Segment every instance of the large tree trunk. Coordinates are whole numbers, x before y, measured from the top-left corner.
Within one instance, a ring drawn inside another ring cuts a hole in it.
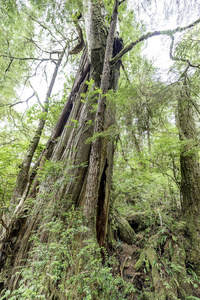
[[[108,129],[115,122],[114,111],[111,104],[107,103],[105,96],[98,95],[98,108],[96,114],[92,107],[97,98],[90,99],[86,97],[85,103],[81,99],[81,94],[88,91],[86,80],[94,79],[93,90],[101,87],[104,95],[109,88],[116,89],[119,72],[119,62],[110,70],[109,63],[112,53],[114,34],[117,16],[117,1],[113,12],[114,20],[109,33],[106,48],[107,33],[101,13],[100,7],[92,1],[87,1],[85,16],[86,26],[87,39],[89,52],[85,49],[82,56],[78,72],[71,92],[47,145],[34,169],[35,173],[43,168],[45,159],[49,159],[54,163],[60,162],[61,170],[44,176],[42,182],[37,174],[34,183],[27,196],[27,190],[16,209],[13,217],[8,224],[8,228],[2,237],[1,252],[1,279],[1,289],[7,289],[14,290],[19,284],[20,274],[15,274],[18,267],[26,264],[26,260],[29,256],[29,252],[34,243],[30,241],[31,234],[38,230],[41,225],[45,226],[43,219],[46,209],[53,207],[50,218],[73,207],[82,208],[87,220],[88,232],[86,238],[93,237],[101,246],[105,243],[108,219],[111,181],[112,177],[114,147],[112,138],[103,134],[95,139],[91,144],[88,140],[95,133],[100,133]],[[51,236],[44,229],[40,235],[40,242],[46,242]],[[31,197],[36,199],[34,207],[28,208],[27,202]],[[59,206],[59,211],[53,208]]]
[[[87,179],[83,205],[83,210],[87,220],[87,225],[89,229],[89,237],[96,239],[98,236],[98,241],[101,247],[104,242],[107,229],[108,215],[110,186],[113,163],[113,142],[106,137],[97,136],[113,124],[113,116],[114,112],[110,111],[109,104],[107,104],[107,114],[106,111],[106,94],[109,88],[109,81],[111,73],[110,65],[110,61],[112,57],[113,50],[114,36],[117,21],[118,7],[118,1],[116,0],[114,6],[113,12],[106,45],[102,75],[100,88],[102,92],[98,98],[98,104],[94,128],[94,133],[96,136],[92,143],[91,152],[89,162],[88,175]],[[90,24],[90,28],[93,27],[93,22],[91,18]],[[96,13],[96,8],[94,10]]]
[[[200,179],[199,156],[197,145],[198,145],[196,128],[195,121],[195,106],[192,99],[190,91],[190,87],[186,77],[180,91],[180,96],[178,100],[178,124],[180,139],[182,143],[180,154],[181,182],[181,199],[182,211],[183,217],[186,223],[191,241],[191,248],[188,252],[190,256],[190,261],[199,266],[200,264],[200,222],[199,218],[200,206]]]

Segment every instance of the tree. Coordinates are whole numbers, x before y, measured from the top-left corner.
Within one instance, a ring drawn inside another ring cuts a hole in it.
[[[183,143],[180,156],[181,176],[182,209],[183,215],[189,229],[192,242],[194,244],[191,254],[193,262],[197,264],[199,263],[197,258],[198,254],[199,244],[199,236],[197,228],[199,228],[199,219],[198,215],[199,207],[199,190],[200,186],[199,167],[199,157],[198,150],[195,149],[197,146],[196,142],[197,136],[196,130],[195,117],[193,102],[189,88],[187,78],[185,74],[184,76],[183,86],[180,91],[180,96],[178,102],[178,114],[179,130],[180,138]]]
[[[199,72],[198,57],[193,57],[193,53],[199,48],[195,41],[197,30],[192,30],[189,34],[185,34],[185,40],[181,41],[174,50],[174,40],[172,38],[170,54],[171,58],[176,62],[176,67],[182,75],[178,78],[176,95],[177,93],[177,126],[179,133],[179,138],[181,142],[180,151],[180,165],[181,177],[180,188],[181,198],[182,216],[187,224],[187,233],[190,239],[192,246],[190,250],[190,259],[196,267],[197,271],[199,267],[199,263],[197,258],[199,246],[199,235],[198,230],[199,226],[198,222],[199,200],[199,163],[198,140],[197,127],[198,125],[196,119],[198,118],[199,108],[196,98],[198,93],[195,86],[196,77]],[[194,74],[192,79],[190,73],[190,69],[193,69]],[[191,48],[188,47],[188,42],[190,42]]]
[[[20,195],[19,202],[12,216],[4,226],[1,249],[2,290],[13,291],[18,287],[22,274],[15,272],[19,266],[28,264],[31,255],[29,254],[38,240],[44,244],[49,244],[54,233],[48,226],[50,220],[55,218],[58,225],[62,222],[69,225],[66,213],[73,207],[83,212],[83,222],[74,238],[77,242],[77,247],[83,248],[92,242],[100,247],[106,244],[113,167],[114,145],[114,140],[112,132],[115,121],[115,107],[112,101],[108,100],[109,89],[116,92],[117,88],[121,58],[136,45],[154,36],[163,35],[173,38],[174,34],[193,27],[200,22],[199,19],[187,26],[169,30],[149,32],[142,35],[121,50],[120,45],[116,56],[112,58],[114,41],[120,42],[119,38],[115,37],[115,32],[118,14],[118,9],[125,1],[114,1],[109,30],[102,15],[100,3],[96,1],[83,1],[83,12],[87,45],[84,48],[77,73],[72,89],[55,126],[52,134],[34,167],[30,169],[32,159],[41,136],[45,121],[44,114],[41,118],[34,138],[36,142],[31,142],[22,164],[16,187],[17,192],[14,196],[15,202]],[[55,70],[46,97],[46,102],[43,107],[43,112],[47,113],[52,84],[69,43],[66,43],[61,53],[57,52],[58,58],[55,64]],[[83,35],[79,25],[81,18],[80,14],[75,14],[72,18],[78,33],[78,43],[70,54],[83,49]],[[53,298],[57,295],[51,286],[46,294]],[[57,299],[64,299],[67,293],[64,289]],[[31,240],[33,231],[38,231],[37,240]],[[65,272],[77,272],[68,267]],[[134,230],[130,233],[134,235],[131,241],[135,240]],[[33,259],[37,257],[38,253],[33,253]],[[51,2],[52,6],[56,7],[57,3]],[[83,261],[79,267],[84,268]],[[82,233],[81,228],[87,228]],[[32,204],[30,199],[34,199]]]

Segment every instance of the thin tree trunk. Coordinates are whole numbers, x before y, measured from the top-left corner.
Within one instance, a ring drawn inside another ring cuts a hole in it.
[[[43,117],[39,119],[38,125],[35,133],[34,136],[31,141],[28,149],[22,162],[20,166],[20,171],[19,171],[15,187],[12,197],[12,202],[15,202],[16,198],[21,197],[23,194],[25,190],[27,185],[31,179],[29,177],[29,172],[32,159],[38,145],[45,125],[46,119],[46,115],[48,112],[49,103],[49,99],[51,96],[52,91],[55,83],[59,68],[63,59],[65,52],[67,46],[65,46],[62,53],[61,53],[57,63],[56,64],[46,95],[44,103],[42,109],[43,113]]]

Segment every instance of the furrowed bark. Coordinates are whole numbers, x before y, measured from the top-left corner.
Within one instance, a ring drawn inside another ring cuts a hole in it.
[[[114,31],[117,15],[117,1],[113,14],[114,21],[111,25],[106,54],[105,54],[106,35],[107,33],[102,19],[100,7],[91,0],[92,18],[93,25],[91,35],[98,36],[98,44],[94,43],[90,44],[90,54],[88,55],[84,51],[79,70],[72,91],[56,125],[53,133],[47,144],[47,146],[38,163],[38,169],[43,168],[44,161],[42,157],[45,157],[53,162],[62,162],[62,173],[56,176],[49,175],[43,182],[39,182],[37,177],[28,197],[25,195],[17,209],[15,215],[10,222],[8,227],[9,231],[2,236],[0,268],[1,266],[1,288],[13,290],[19,285],[20,275],[15,273],[19,266],[25,264],[33,245],[30,241],[33,231],[37,232],[43,242],[50,240],[49,232],[41,234],[39,230],[47,207],[51,208],[56,203],[61,207],[64,212],[71,208],[72,204],[76,207],[81,207],[86,215],[90,213],[90,206],[93,205],[95,222],[95,239],[100,245],[104,245],[107,229],[111,183],[113,164],[113,155],[114,151],[113,140],[108,137],[97,138],[98,162],[99,168],[96,173],[98,178],[92,178],[93,184],[97,180],[98,184],[92,193],[95,193],[95,207],[88,196],[88,202],[85,201],[87,195],[91,194],[88,190],[91,176],[95,161],[95,151],[91,160],[91,143],[86,141],[93,136],[95,127],[95,133],[108,129],[114,122],[114,111],[111,104],[105,102],[105,95],[99,96],[99,107],[95,116],[93,105],[96,100],[88,98],[87,94],[88,86],[85,82],[91,78],[94,80],[93,88],[100,88],[101,80],[102,75],[102,83],[101,88],[105,94],[110,87],[116,90],[119,71],[119,64],[110,69],[109,62],[111,57],[114,37]],[[29,197],[35,197],[34,206],[29,208],[28,201]],[[81,96],[82,92],[86,94],[86,100],[82,101]],[[106,57],[103,75],[102,74],[103,67],[104,57]],[[89,222],[89,229],[91,234],[91,223]],[[58,212],[51,212],[56,214],[57,217]],[[97,115],[98,120],[94,120]],[[56,184],[57,188],[53,188]],[[90,177],[88,180],[89,171]]]
[[[180,152],[181,183],[181,198],[182,212],[183,218],[186,222],[187,230],[191,240],[191,248],[188,252],[190,257],[190,261],[194,263],[197,267],[197,270],[199,270],[200,262],[200,223],[199,219],[200,203],[200,178],[199,155],[198,149],[197,134],[195,122],[195,118],[193,102],[191,100],[191,96],[189,83],[185,74],[184,80],[180,91],[180,95],[178,99],[178,126],[180,139],[182,142],[182,146]]]
[[[67,187],[63,184],[56,193],[53,189],[53,185],[56,181],[62,180],[62,175],[61,178],[54,178],[50,177],[45,181],[41,183],[36,180],[38,186],[33,193],[34,185],[29,196],[23,195],[19,204],[16,208],[14,213],[8,224],[8,230],[5,231],[1,237],[0,254],[0,274],[1,290],[6,289],[14,290],[18,285],[20,278],[20,274],[16,275],[15,273],[19,266],[26,264],[26,260],[28,257],[28,251],[31,250],[33,243],[29,240],[34,231],[38,231],[40,225],[44,215],[44,209],[53,206],[55,196],[58,202],[61,196],[65,197],[63,191]],[[70,120],[80,114],[79,110],[82,110],[84,105],[81,101],[80,93],[87,91],[87,86],[84,82],[89,79],[89,72],[86,72],[85,77],[82,77],[81,68],[84,70],[88,69],[88,62],[86,52],[82,55],[85,57],[81,60],[81,64],[80,72],[78,72],[71,94],[73,98],[69,98],[57,123],[54,131],[52,135],[53,138],[60,136],[60,140],[55,143],[50,140],[47,144],[46,153],[46,157],[50,159],[61,159],[62,154],[65,158],[66,153],[73,148],[69,141],[67,145],[63,144],[70,132],[72,137],[76,128],[73,128],[73,124]],[[29,215],[29,205],[26,203],[33,194],[36,199],[34,207],[30,209],[36,212]],[[73,103],[69,118],[69,111],[67,108],[70,100]],[[88,157],[84,157],[89,155],[89,150],[84,152],[87,154],[83,157],[83,162],[87,161]],[[64,157],[63,170],[67,164]],[[43,167],[44,162],[42,159],[39,168]],[[73,188],[76,183],[77,182],[73,181]],[[68,127],[65,127],[65,121]],[[68,207],[72,205],[71,201]],[[86,128],[88,124],[84,124]],[[27,190],[25,194],[29,194]],[[90,136],[93,134],[90,131]],[[52,199],[52,192],[54,196]],[[69,162],[70,158],[66,161]]]
[[[108,196],[105,198],[107,192],[106,185],[107,178],[106,177],[108,171],[107,170],[112,164],[112,157],[110,162],[106,157],[107,153],[106,152],[108,144],[107,139],[103,138],[103,139],[97,136],[92,142],[92,146],[89,164],[89,168],[87,181],[86,188],[83,211],[86,217],[87,221],[87,225],[90,229],[89,233],[90,237],[96,239],[97,235],[101,246],[104,242],[107,229],[107,225],[109,204]],[[114,34],[116,26],[118,11],[118,1],[115,1],[112,17],[112,21],[110,25],[110,29],[108,35],[105,54],[103,70],[102,74],[101,85],[102,95],[99,96],[94,130],[94,134],[98,134],[102,132],[105,128],[105,120],[106,98],[105,94],[107,94],[110,75],[110,59],[112,54],[114,38]],[[104,232],[100,234],[100,228]]]

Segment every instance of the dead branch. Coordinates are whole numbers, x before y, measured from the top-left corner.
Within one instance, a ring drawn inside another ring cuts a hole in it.
[[[78,43],[69,53],[70,55],[74,54],[78,54],[83,48],[85,43],[84,42],[82,30],[78,22],[78,20],[80,17],[78,18],[75,20],[74,19],[74,24],[75,24],[78,35]]]
[[[9,58],[12,60],[20,60],[22,61],[31,60],[43,62],[44,61],[50,61],[54,62],[59,60],[57,59],[52,59],[51,57],[49,58],[44,58],[28,57],[17,57],[10,55],[0,54],[0,57]]]

